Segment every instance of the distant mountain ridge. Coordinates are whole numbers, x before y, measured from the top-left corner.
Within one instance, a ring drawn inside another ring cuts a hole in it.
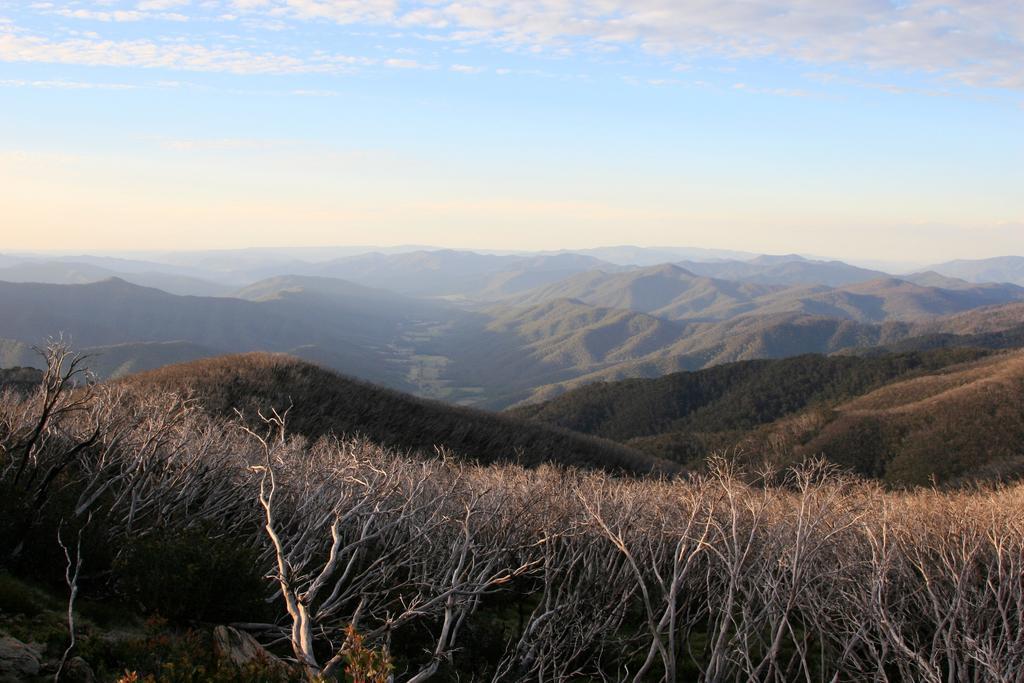
[[[642,267],[680,261],[693,261],[710,262],[732,260],[744,260],[754,258],[757,254],[743,251],[686,247],[640,247],[628,245],[601,247],[561,251],[556,253],[568,253],[581,254],[619,265]]]
[[[753,301],[759,297],[781,290],[781,288],[747,284],[697,275],[673,263],[656,266],[619,273],[600,271],[592,271],[576,275],[551,285],[533,290],[515,299],[513,303],[525,306],[538,304],[554,299],[574,299],[594,306],[631,310],[669,319],[681,320],[689,318],[718,319],[735,316],[754,309]]]
[[[26,364],[24,348],[64,331],[79,348],[98,349],[103,377],[206,356],[249,351],[286,352],[392,388],[451,401],[494,408],[546,399],[588,382],[653,376],[740,360],[847,351],[899,344],[910,338],[946,334],[897,348],[948,346],[956,342],[948,336],[1006,330],[1024,322],[1024,303],[975,310],[971,306],[1018,296],[1020,287],[967,285],[957,290],[933,289],[890,278],[839,288],[754,285],[700,277],[674,265],[612,273],[596,271],[570,277],[560,285],[592,298],[545,298],[556,287],[543,287],[535,305],[513,305],[505,300],[472,307],[416,298],[333,278],[294,275],[275,277],[252,284],[227,297],[184,297],[114,279],[83,285],[64,285],[0,283],[0,335],[21,344],[22,352],[7,354],[9,364]],[[626,305],[654,308],[657,314],[689,308],[693,317],[682,320],[621,307]],[[620,307],[594,305],[596,294],[605,295]],[[969,308],[954,319],[939,313]],[[989,345],[1015,343],[1006,337]]]
[[[452,250],[439,250],[388,254],[374,253],[337,259],[309,267],[304,273],[344,279],[368,286],[390,289],[400,293],[434,297],[461,297],[487,300],[496,299],[557,281],[574,274],[603,267],[613,269],[617,266],[592,257],[576,254],[561,254],[529,256],[483,254]]]
[[[646,377],[758,358],[779,358],[809,353],[877,353],[969,345],[1014,349],[1019,340],[1014,328],[1024,322],[1024,288],[1010,284],[974,283],[930,270],[898,278],[872,270],[793,254],[753,256],[691,251],[692,260],[638,267],[601,260],[592,253],[501,254],[412,248],[366,253],[316,250],[211,252],[192,264],[182,255],[160,263],[139,258],[74,256],[0,258],[0,338],[13,340],[0,349],[8,365],[35,362],[27,347],[64,331],[78,347],[100,354],[96,366],[104,377],[225,353],[256,351],[285,352],[399,390],[458,403],[497,408],[549,399],[590,382]],[[615,257],[681,256],[687,250],[622,248]],[[4,271],[13,279],[24,277],[88,283],[62,285],[1,282]],[[208,288],[218,296],[175,296],[160,287],[194,294]],[[272,275],[233,286],[227,283],[256,272]],[[90,281],[116,269],[126,277]],[[126,279],[157,284],[147,288]]]
[[[795,255],[781,256],[760,256],[746,261],[700,262],[684,261],[676,264],[696,274],[722,279],[742,281],[757,284],[790,286],[799,285],[821,285],[837,287],[888,277],[888,273],[854,266],[838,261],[825,261],[811,260]]]
[[[140,286],[157,288],[172,294],[204,296],[219,296],[230,292],[229,286],[190,276],[149,270],[129,271],[116,271],[106,267],[83,262],[67,261],[15,262],[5,266],[0,261],[0,282],[63,284],[86,284],[114,278],[118,278]]]
[[[667,264],[658,266],[615,273],[593,271],[576,275],[556,283],[530,291],[510,302],[520,305],[533,305],[554,299],[575,299],[594,306],[628,309],[674,320],[721,321],[753,313],[764,315],[795,312],[867,322],[908,321],[957,313],[979,307],[1024,300],[1024,288],[1008,284],[959,284],[955,290],[924,286],[889,276],[860,281],[843,286],[758,284],[698,275],[678,265]]]
[[[388,340],[373,337],[391,329],[409,314],[409,309],[391,310],[380,304],[370,314],[347,312],[329,304],[281,305],[280,301],[253,301],[224,297],[185,297],[134,285],[117,278],[84,285],[12,284],[0,282],[0,335],[32,345],[59,333],[67,333],[78,348],[107,347],[134,348],[140,355],[134,359],[124,357],[123,361],[142,367],[153,367],[153,351],[165,352],[167,347],[151,346],[159,342],[185,342],[191,351],[215,354],[255,350],[286,351],[300,355],[313,354],[319,361],[329,360],[332,367],[356,373],[371,380],[402,387],[403,371],[391,363],[382,348]],[[397,295],[387,294],[392,299],[406,301]]]
[[[581,365],[573,375],[560,379],[552,373],[552,382],[535,388],[517,402],[531,402],[548,399],[591,382],[620,380],[632,377],[655,377],[674,372],[701,369],[742,360],[782,358],[811,353],[866,353],[877,347],[894,351],[910,351],[959,346],[974,346],[989,349],[1018,347],[1015,330],[1024,324],[1024,303],[970,310],[964,313],[907,322],[864,323],[852,320],[796,313],[742,316],[721,323],[661,322],[676,334],[662,332],[660,337],[649,335],[645,339],[670,339],[667,344],[644,347],[621,340],[606,346],[607,353],[619,355],[588,366]],[[556,347],[575,337],[563,331],[561,336],[539,337],[538,330],[553,329],[549,320],[546,327],[532,329],[528,348],[536,357],[549,356],[548,349]],[[520,328],[541,311],[554,312],[560,307],[545,309],[523,309]],[[512,317],[506,316],[506,329],[517,330]],[[589,333],[591,326],[582,326],[576,337]],[[630,357],[624,350],[639,351]]]
[[[995,258],[972,260],[957,260],[932,266],[928,270],[934,271],[942,275],[962,279],[973,283],[990,282],[1004,282],[1024,286],[1024,257],[1018,256],[1004,256]]]

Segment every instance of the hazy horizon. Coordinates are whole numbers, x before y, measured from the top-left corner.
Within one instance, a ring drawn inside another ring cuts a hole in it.
[[[872,268],[895,274],[907,274],[933,265],[962,260],[983,260],[1006,258],[1024,258],[1023,253],[994,253],[974,259],[954,257],[943,261],[922,259],[890,259],[869,256],[853,257],[842,254],[822,254],[803,251],[775,252],[760,252],[684,244],[667,245],[615,244],[597,244],[549,249],[477,248],[460,245],[445,246],[432,244],[334,244],[305,245],[233,246],[211,248],[118,249],[62,248],[40,249],[7,249],[0,243],[0,255],[27,257],[72,259],[76,256],[134,259],[143,261],[171,256],[187,256],[191,254],[219,254],[226,255],[249,252],[270,255],[277,254],[311,262],[374,253],[396,254],[423,251],[452,251],[491,255],[549,255],[596,252],[616,250],[646,250],[652,252],[693,252],[672,258],[666,256],[664,262],[695,260],[745,261],[763,256],[776,257],[794,256],[813,261],[838,261],[865,268]]]

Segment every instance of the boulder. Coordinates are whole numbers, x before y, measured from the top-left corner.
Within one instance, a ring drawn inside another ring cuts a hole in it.
[[[0,635],[0,683],[20,683],[39,674],[41,663],[40,653],[32,646],[6,635]]]
[[[278,658],[266,650],[254,637],[249,634],[229,626],[220,625],[214,628],[213,634],[214,648],[217,656],[239,667],[243,667],[255,663],[263,663],[275,667],[285,668],[285,664]]]
[[[62,680],[68,683],[96,683],[96,677],[90,665],[82,658],[77,656],[68,660],[64,668],[62,676]]]

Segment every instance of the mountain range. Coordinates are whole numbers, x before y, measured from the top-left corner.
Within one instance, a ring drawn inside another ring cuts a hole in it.
[[[5,265],[0,261],[0,282],[67,284],[85,284],[113,278],[119,278],[137,285],[160,289],[169,293],[181,295],[212,296],[227,295],[231,290],[230,286],[187,275],[156,270],[121,271],[90,263],[73,261],[32,261],[28,262],[16,262]]]
[[[933,477],[954,482],[977,473],[996,479],[1024,474],[1024,457],[1016,454],[1018,421],[1012,408],[1024,383],[1024,286],[985,278],[1012,274],[1013,259],[929,269],[898,277],[868,268],[794,255],[756,257],[626,247],[588,253],[493,254],[413,248],[395,251],[313,253],[233,252],[157,260],[86,255],[0,258],[0,320],[0,367],[39,367],[32,346],[61,333],[83,352],[98,378],[125,378],[126,386],[192,391],[213,413],[290,402],[303,405],[296,429],[313,439],[328,432],[363,432],[379,443],[418,451],[441,445],[467,457],[510,461],[528,452],[569,464],[637,472],[697,466],[709,451],[732,448],[770,458],[823,455],[844,466],[899,486]],[[9,370],[6,386],[23,389],[32,383],[31,369]],[[942,443],[956,443],[956,458],[941,454]],[[680,260],[643,265],[645,257]]]
[[[767,314],[796,312],[865,322],[906,321],[956,313],[988,305],[1024,300],[1024,288],[1009,284],[974,284],[953,281],[945,282],[946,288],[919,284],[885,275],[840,286],[817,284],[801,285],[763,284],[698,275],[678,265],[665,265],[616,273],[592,271],[573,276],[548,286],[535,289],[514,300],[517,304],[528,305],[561,298],[575,299],[591,305],[639,311],[672,320],[721,321],[752,313]]]
[[[894,351],[968,344],[1010,347],[1018,342],[1011,330],[1024,319],[1024,287],[1003,283],[973,283],[929,270],[899,278],[870,269],[793,255],[740,259],[727,253],[695,254],[706,259],[639,267],[602,260],[591,254],[481,254],[451,250],[408,249],[396,252],[345,253],[323,260],[310,260],[310,252],[214,253],[164,264],[139,258],[68,256],[49,260],[8,258],[0,267],[14,279],[52,278],[64,283],[0,282],[0,358],[6,366],[36,363],[29,346],[62,332],[92,355],[98,375],[108,377],[221,354],[260,351],[288,353],[356,377],[425,397],[497,409],[544,400],[591,382],[660,375],[756,358],[781,358],[808,353],[871,353],[872,348]],[[678,255],[684,252],[623,247],[611,255],[618,259]],[[139,283],[152,282],[155,273],[194,295],[185,296]],[[247,273],[272,274],[240,285],[232,284]],[[81,284],[72,284],[111,272],[124,275]],[[995,332],[1001,339],[960,339]]]
[[[976,283],[985,282],[1000,282],[1011,283],[1024,286],[1024,257],[1016,256],[1006,256],[979,260],[957,260],[933,266],[929,269],[942,275],[957,278]]]

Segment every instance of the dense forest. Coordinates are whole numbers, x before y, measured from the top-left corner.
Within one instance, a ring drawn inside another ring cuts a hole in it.
[[[676,373],[655,379],[639,379],[589,385],[546,403],[521,407],[510,411],[514,415],[620,441],[672,431],[716,432],[747,429],[770,422],[813,404],[853,397],[896,378],[913,373],[924,373],[985,355],[981,350],[955,349],[947,351],[876,356],[867,358],[810,354],[787,359],[744,361],[693,372]]]
[[[744,361],[693,372],[676,373],[657,378],[591,384],[544,403],[525,406],[510,411],[514,416],[619,441],[655,456],[696,467],[713,451],[738,450],[757,458],[771,457],[785,461],[795,452],[805,456],[820,455],[869,477],[887,477],[890,483],[926,483],[933,474],[942,479],[967,476],[993,459],[987,454],[994,434],[1016,435],[1016,420],[981,424],[985,412],[978,410],[976,395],[969,406],[960,401],[945,407],[942,420],[955,420],[964,435],[988,434],[989,439],[958,439],[961,449],[955,453],[943,452],[948,442],[923,431],[909,444],[904,430],[887,427],[895,422],[893,411],[879,413],[849,429],[839,429],[837,406],[884,387],[936,375],[994,355],[986,349],[954,347],[917,351],[850,356],[805,355],[787,359]],[[918,462],[888,471],[885,464],[913,445]],[[872,442],[865,431],[879,434]],[[984,479],[995,472],[976,472]],[[964,458],[963,468],[956,459]]]

